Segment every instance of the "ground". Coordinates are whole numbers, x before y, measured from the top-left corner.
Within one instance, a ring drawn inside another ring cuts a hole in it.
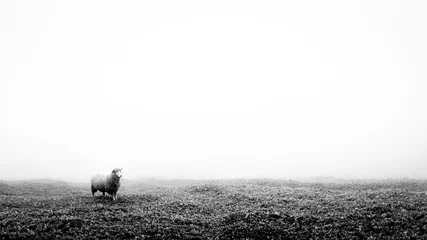
[[[0,181],[0,239],[192,239],[427,239],[427,181],[415,180],[383,181],[360,181],[340,183],[305,183],[292,181],[260,179],[256,180],[225,180],[203,181],[165,180],[146,179],[139,181],[123,181],[122,186],[118,193],[118,201],[112,201],[111,196],[104,197],[98,192],[95,198],[91,198],[90,183],[72,183],[50,180],[24,181]]]

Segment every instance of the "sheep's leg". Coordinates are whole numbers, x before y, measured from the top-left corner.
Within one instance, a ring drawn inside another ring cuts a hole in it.
[[[92,197],[94,197],[94,194],[97,190],[95,188],[91,187]]]

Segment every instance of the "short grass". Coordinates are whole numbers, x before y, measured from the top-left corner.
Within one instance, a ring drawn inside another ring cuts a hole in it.
[[[118,195],[118,201],[112,201],[110,197],[102,197],[98,191],[96,198],[91,198],[89,184],[75,184],[58,181],[41,180],[35,181],[0,182],[0,239],[427,239],[427,182],[411,180],[399,181],[370,181],[346,183],[304,183],[289,181],[265,180],[177,181],[146,180],[136,181],[124,181]]]

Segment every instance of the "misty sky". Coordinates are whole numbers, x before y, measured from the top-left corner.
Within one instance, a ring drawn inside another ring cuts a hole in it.
[[[0,179],[54,178],[66,180],[87,181],[92,173],[122,167],[124,177],[209,178],[326,176],[353,178],[379,178],[398,177],[427,178],[427,18],[425,1],[240,1],[230,0],[200,1],[0,1]]]

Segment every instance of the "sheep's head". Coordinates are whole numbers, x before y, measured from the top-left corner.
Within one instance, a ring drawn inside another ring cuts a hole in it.
[[[114,173],[116,177],[117,176],[119,178],[123,177],[122,176],[122,171],[121,173],[122,169],[123,168],[115,168],[112,172],[113,175]]]

